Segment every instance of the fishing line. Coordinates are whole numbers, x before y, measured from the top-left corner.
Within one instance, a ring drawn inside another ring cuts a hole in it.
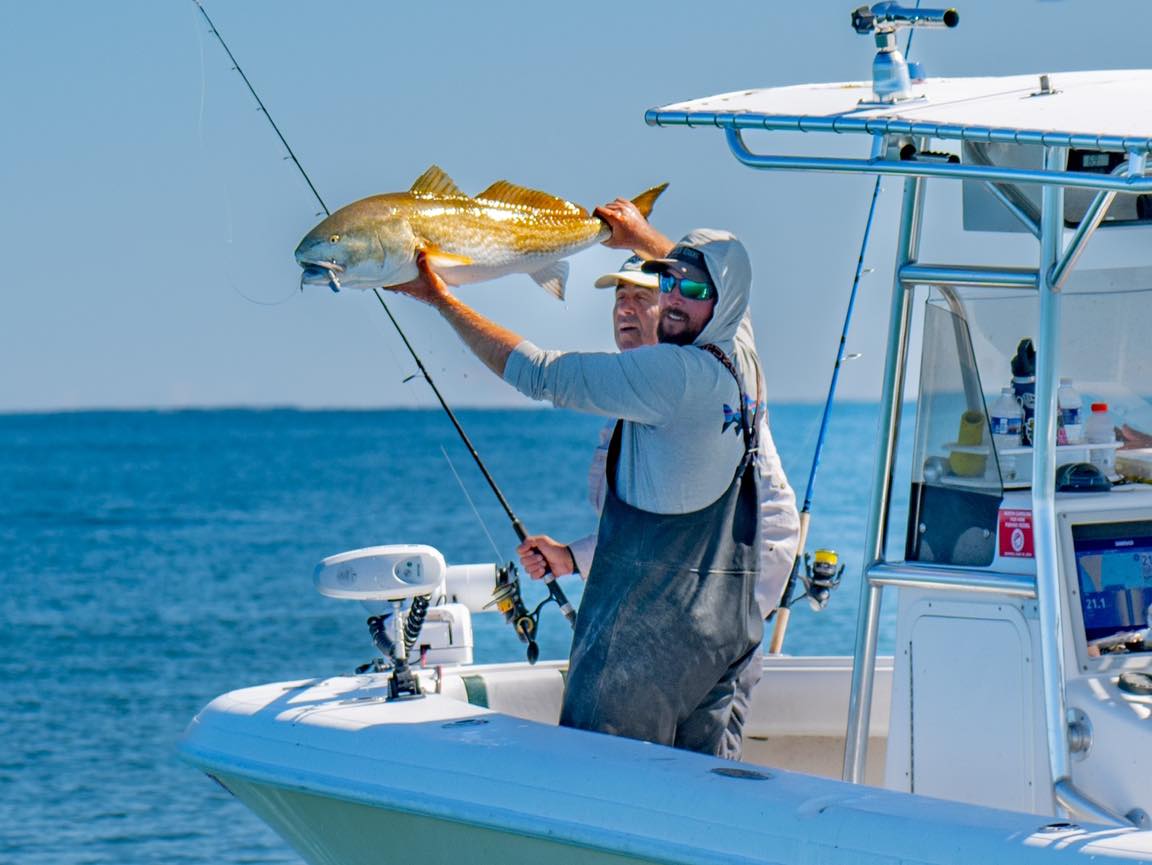
[[[259,109],[264,115],[273,129],[291,159],[306,182],[309,188],[323,209],[326,215],[330,215],[330,211],[277,125],[267,110],[259,96],[204,8],[200,0],[192,0],[209,26],[210,30],[225,51],[233,65],[232,67],[241,77],[250,93],[256,101]]]
[[[269,301],[261,300],[246,294],[237,286],[234,280],[229,277],[227,281],[232,290],[243,299],[253,304],[270,307],[277,306],[293,301],[298,294],[294,288],[290,290],[290,293],[281,299]]]
[[[503,556],[480,513],[461,478],[445,447],[441,444],[440,449],[454,476],[463,494],[470,506],[476,518],[493,549],[498,562],[502,560]]]
[[[196,26],[196,11],[191,10],[192,21],[197,38],[200,61],[200,81],[197,125],[198,139],[202,160],[207,163],[208,146],[205,131],[207,80],[206,63],[203,33],[200,27]],[[235,220],[230,189],[221,172],[212,170],[210,166],[206,173],[219,180],[225,213],[226,236],[223,242],[229,262],[228,273],[236,271],[233,255],[235,250]],[[269,301],[246,294],[229,275],[226,281],[234,293],[251,304],[270,307],[282,305],[295,299],[296,292],[293,288],[282,298]]]
[[[197,36],[200,60],[200,92],[198,116],[198,135],[202,151],[205,149],[204,126],[204,116],[205,112],[207,83],[206,78],[206,62],[203,35],[202,31],[196,26],[195,12],[192,12],[194,29]]]
[[[205,125],[207,78],[203,33],[196,25],[195,12],[193,12],[193,23],[198,43],[200,59],[200,93],[198,113],[197,131],[201,157],[206,163],[208,150],[205,132]],[[234,227],[233,210],[229,190],[226,181],[220,179],[223,194],[226,219],[226,244],[232,244],[234,239]],[[214,177],[221,177],[220,173],[208,170],[208,174]]]
[[[528,536],[527,531],[512,509],[483,462],[467,434],[450,408],[382,296],[380,289],[374,288],[373,292],[417,366],[421,375],[428,384],[508,517],[518,538],[522,543]],[[319,193],[244,72],[199,0],[192,0],[209,26],[210,30],[222,47],[271,126],[293,162],[326,215],[330,215],[330,210]],[[571,625],[575,627],[575,610],[550,571],[546,570],[543,578],[549,593],[549,600],[555,601]]]
[[[864,262],[881,187],[881,175],[876,176],[844,319],[828,392],[823,411],[805,493],[799,516],[799,528],[797,550],[792,569],[786,582],[775,616],[775,625],[769,644],[769,653],[775,654],[781,652],[789,621],[794,591],[804,563],[811,508],[816,478],[827,433],[841,367],[845,360],[846,344],[862,275],[865,271]],[[907,58],[915,28],[910,26],[904,54]],[[919,8],[921,0],[917,0],[914,8]]]

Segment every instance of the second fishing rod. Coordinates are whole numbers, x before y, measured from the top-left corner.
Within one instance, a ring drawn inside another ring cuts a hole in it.
[[[875,180],[833,368],[803,502],[799,514],[799,526],[797,550],[791,571],[783,589],[779,606],[775,613],[775,624],[769,643],[769,652],[775,654],[781,653],[790,618],[790,607],[798,598],[793,598],[796,582],[803,581],[806,587],[803,597],[808,597],[816,610],[822,609],[827,603],[830,594],[839,584],[844,568],[833,551],[816,550],[814,566],[806,552],[806,545],[816,478],[828,429],[841,369],[846,357],[846,345],[862,275],[873,222],[881,189],[881,178],[878,174]],[[909,56],[915,29],[907,21],[899,26],[908,26],[908,36],[903,55]],[[916,0],[914,9],[919,10],[922,0]]]
[[[555,602],[571,625],[575,626],[575,610],[549,570],[543,577],[550,596],[530,614],[522,608],[518,587],[506,579],[495,587],[494,601],[528,646],[528,658],[533,663],[538,656],[538,648],[535,641],[535,629],[541,607],[549,601]],[[378,289],[372,290],[417,366],[420,375],[429,386],[508,517],[518,538],[522,543],[529,535],[488,470],[468,435],[435,383]],[[288,155],[326,215],[331,212],[212,20],[199,0],[192,0],[214,35],[285,149]]]

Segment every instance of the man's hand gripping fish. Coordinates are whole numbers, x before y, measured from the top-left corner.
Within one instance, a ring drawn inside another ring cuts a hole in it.
[[[417,277],[416,255],[423,251],[435,271],[449,284],[458,285],[490,280],[511,273],[525,273],[557,298],[563,299],[569,265],[563,258],[605,240],[611,233],[606,223],[579,206],[546,193],[521,187],[501,179],[474,197],[464,194],[441,169],[433,165],[405,192],[373,196],[347,205],[329,216],[304,237],[294,254],[303,271],[301,283],[327,285],[335,292],[342,287],[375,288],[405,283]],[[645,218],[668,184],[661,184],[632,199]]]

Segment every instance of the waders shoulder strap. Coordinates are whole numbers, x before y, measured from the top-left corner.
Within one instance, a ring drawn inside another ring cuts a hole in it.
[[[741,469],[750,456],[756,452],[758,448],[756,418],[759,406],[751,401],[746,393],[742,377],[730,358],[717,345],[709,343],[698,347],[712,355],[726,368],[736,381],[739,393],[739,408],[741,423],[741,429],[745,443],[745,458],[742,462]],[[752,413],[747,409],[752,406]]]

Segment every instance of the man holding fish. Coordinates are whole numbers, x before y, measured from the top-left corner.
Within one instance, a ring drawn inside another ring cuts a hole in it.
[[[334,290],[357,279],[409,295],[436,308],[480,361],[525,395],[564,407],[618,418],[608,451],[605,496],[596,549],[577,620],[560,723],[733,758],[739,754],[739,695],[757,680],[762,621],[754,594],[758,565],[757,418],[761,411],[762,377],[746,318],[752,273],[745,247],[729,233],[699,228],[671,248],[644,249],[645,221],[622,199],[605,206],[594,216],[557,198],[500,181],[471,200],[434,167],[406,193],[370,198],[335,213],[305,238],[296,252],[307,282],[327,282]],[[468,307],[447,287],[519,270],[559,295],[564,283],[559,258],[611,235],[613,244],[630,244],[652,257],[642,268],[659,276],[658,344],[614,354],[545,351]],[[642,218],[663,187],[656,187],[632,202]]]
[[[755,596],[765,619],[778,607],[796,554],[799,526],[795,495],[788,481],[774,444],[766,411],[759,414],[759,446],[757,457],[761,475],[760,500],[760,569]],[[618,349],[622,351],[658,343],[657,328],[659,316],[657,275],[642,272],[643,257],[632,255],[615,272],[603,275],[594,282],[594,288],[613,288],[615,297],[612,314],[614,340]],[[588,575],[593,560],[597,536],[595,532],[564,545],[548,535],[529,536],[518,548],[522,565],[533,578],[542,578],[545,566],[558,575],[573,573]],[[609,422],[600,430],[600,438],[589,472],[589,501],[598,514],[604,503],[606,458],[614,422]],[[669,253],[674,244],[657,232],[645,248],[657,248],[654,258]],[[645,221],[630,203],[623,200],[613,203],[617,207],[634,211],[628,217]],[[605,245],[617,247],[616,233]]]

